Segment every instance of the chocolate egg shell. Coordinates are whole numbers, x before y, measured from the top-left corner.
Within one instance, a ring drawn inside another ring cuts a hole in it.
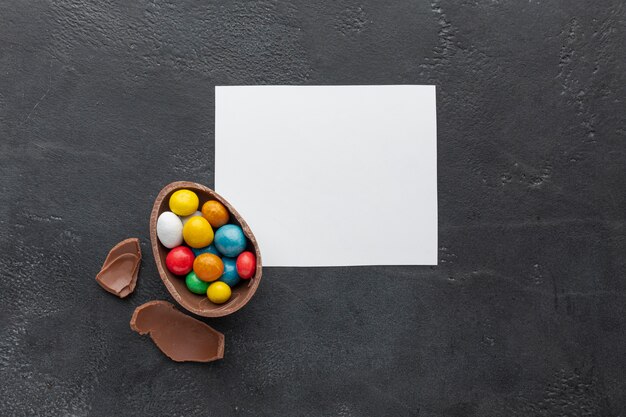
[[[224,352],[224,335],[206,324],[179,311],[171,303],[163,301],[150,301],[136,308],[130,322],[131,329],[142,335],[148,334],[160,350],[171,359],[178,362],[209,362],[223,358]]]
[[[209,317],[219,317],[228,315],[240,309],[248,303],[257,290],[262,274],[261,253],[257,242],[250,228],[241,216],[224,198],[208,187],[192,182],[179,181],[168,184],[159,193],[154,203],[150,220],[150,236],[153,252],[160,277],[173,298],[185,309],[200,316]],[[229,223],[240,225],[248,241],[246,249],[255,254],[257,263],[255,274],[251,279],[241,283],[233,289],[231,298],[225,304],[217,305],[212,303],[206,296],[192,293],[186,287],[185,280],[172,274],[166,267],[165,261],[168,250],[158,240],[156,230],[157,219],[162,212],[169,211],[168,201],[171,195],[179,189],[189,189],[198,195],[201,207],[207,200],[216,200],[222,203],[228,210],[230,214]]]
[[[141,250],[138,238],[130,238],[120,242],[111,249],[100,271],[95,278],[98,284],[107,291],[123,299],[135,290],[141,259]]]

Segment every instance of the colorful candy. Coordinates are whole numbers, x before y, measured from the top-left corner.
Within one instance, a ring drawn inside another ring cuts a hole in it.
[[[211,200],[204,203],[202,207],[202,216],[209,221],[212,227],[216,229],[228,223],[229,217],[228,211],[225,206],[221,203],[215,200]]]
[[[207,290],[209,286],[209,283],[203,281],[198,278],[195,272],[191,271],[187,275],[185,280],[187,288],[192,292],[196,294],[202,295],[206,294]]]
[[[203,253],[211,253],[218,256],[220,255],[219,253],[213,244],[210,245],[202,248],[192,248],[192,251],[196,257]]]
[[[246,248],[246,238],[240,226],[232,224],[228,224],[219,228],[216,232],[214,242],[215,246],[222,255],[229,257],[236,257]]]
[[[231,296],[232,292],[230,287],[226,283],[219,281],[211,283],[207,290],[207,296],[212,303],[218,304],[222,304],[229,300]]]
[[[208,282],[214,281],[220,278],[224,270],[224,265],[221,259],[216,255],[209,253],[204,253],[195,258],[193,265],[193,271],[196,273],[197,277],[203,281]]]
[[[228,224],[231,216],[225,205],[216,200],[205,201],[199,212],[199,199],[195,192],[185,189],[174,191],[169,200],[170,211],[161,212],[157,220],[156,230],[158,239],[166,248],[171,249],[166,256],[165,263],[168,270],[175,275],[185,276],[185,285],[190,292],[200,295],[206,295],[212,303],[223,304],[232,297],[232,288],[239,284],[242,279],[250,279],[256,275],[256,258],[253,252],[245,251],[248,241],[241,227],[235,224]]]
[[[240,282],[240,277],[238,274],[236,266],[236,258],[223,257],[222,261],[224,265],[224,270],[222,275],[219,280],[220,281],[225,283],[232,288]]]
[[[192,269],[194,264],[194,256],[192,250],[185,246],[179,246],[174,248],[167,254],[166,259],[166,266],[169,271],[176,275],[185,275],[189,273]]]
[[[185,242],[192,248],[201,248],[210,245],[214,238],[214,234],[210,224],[204,217],[196,216],[189,219],[183,228],[183,237]]]
[[[159,240],[165,247],[170,249],[180,245],[183,241],[183,226],[179,217],[171,212],[168,211],[164,212],[158,217],[156,226],[157,236]]]
[[[180,216],[188,216],[195,212],[198,208],[199,204],[199,200],[197,195],[193,192],[185,189],[181,189],[173,193],[169,201],[169,206],[171,211],[176,214]]]
[[[243,279],[248,279],[254,276],[256,269],[256,257],[252,252],[248,251],[243,251],[237,258],[236,263],[236,267],[238,275]]]

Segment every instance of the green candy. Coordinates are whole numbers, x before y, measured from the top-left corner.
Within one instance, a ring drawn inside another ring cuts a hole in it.
[[[206,295],[208,287],[209,287],[210,283],[204,282],[198,278],[195,272],[191,271],[186,277],[185,281],[188,289],[192,292],[196,294]]]

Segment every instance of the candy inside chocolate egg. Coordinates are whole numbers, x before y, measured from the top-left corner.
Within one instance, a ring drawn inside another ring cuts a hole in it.
[[[163,188],[156,198],[151,215],[150,224],[150,236],[153,251],[160,277],[173,297],[182,307],[195,314],[206,317],[218,317],[228,315],[242,308],[253,296],[260,282],[262,272],[261,255],[256,239],[245,221],[230,204],[214,191],[200,184],[180,181],[172,183]],[[173,275],[168,269],[165,262],[169,249],[159,242],[157,235],[157,220],[160,214],[170,209],[168,205],[171,194],[182,189],[193,191],[199,197],[199,208],[208,200],[217,200],[227,208],[230,215],[229,223],[239,225],[247,239],[247,245],[245,249],[255,254],[256,258],[256,269],[253,277],[242,282],[232,289],[232,297],[225,303],[220,305],[212,303],[205,295],[194,294],[186,288],[185,277]]]

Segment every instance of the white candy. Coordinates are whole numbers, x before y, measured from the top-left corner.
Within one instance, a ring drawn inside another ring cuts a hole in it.
[[[180,218],[175,214],[169,211],[164,211],[158,218],[156,228],[158,238],[163,245],[168,248],[173,248],[182,244],[183,240],[183,224]]]
[[[181,218],[183,226],[187,223],[187,221],[193,217],[200,216],[202,216],[202,213],[199,211],[195,211],[197,212],[190,214],[192,215],[181,217]]]

